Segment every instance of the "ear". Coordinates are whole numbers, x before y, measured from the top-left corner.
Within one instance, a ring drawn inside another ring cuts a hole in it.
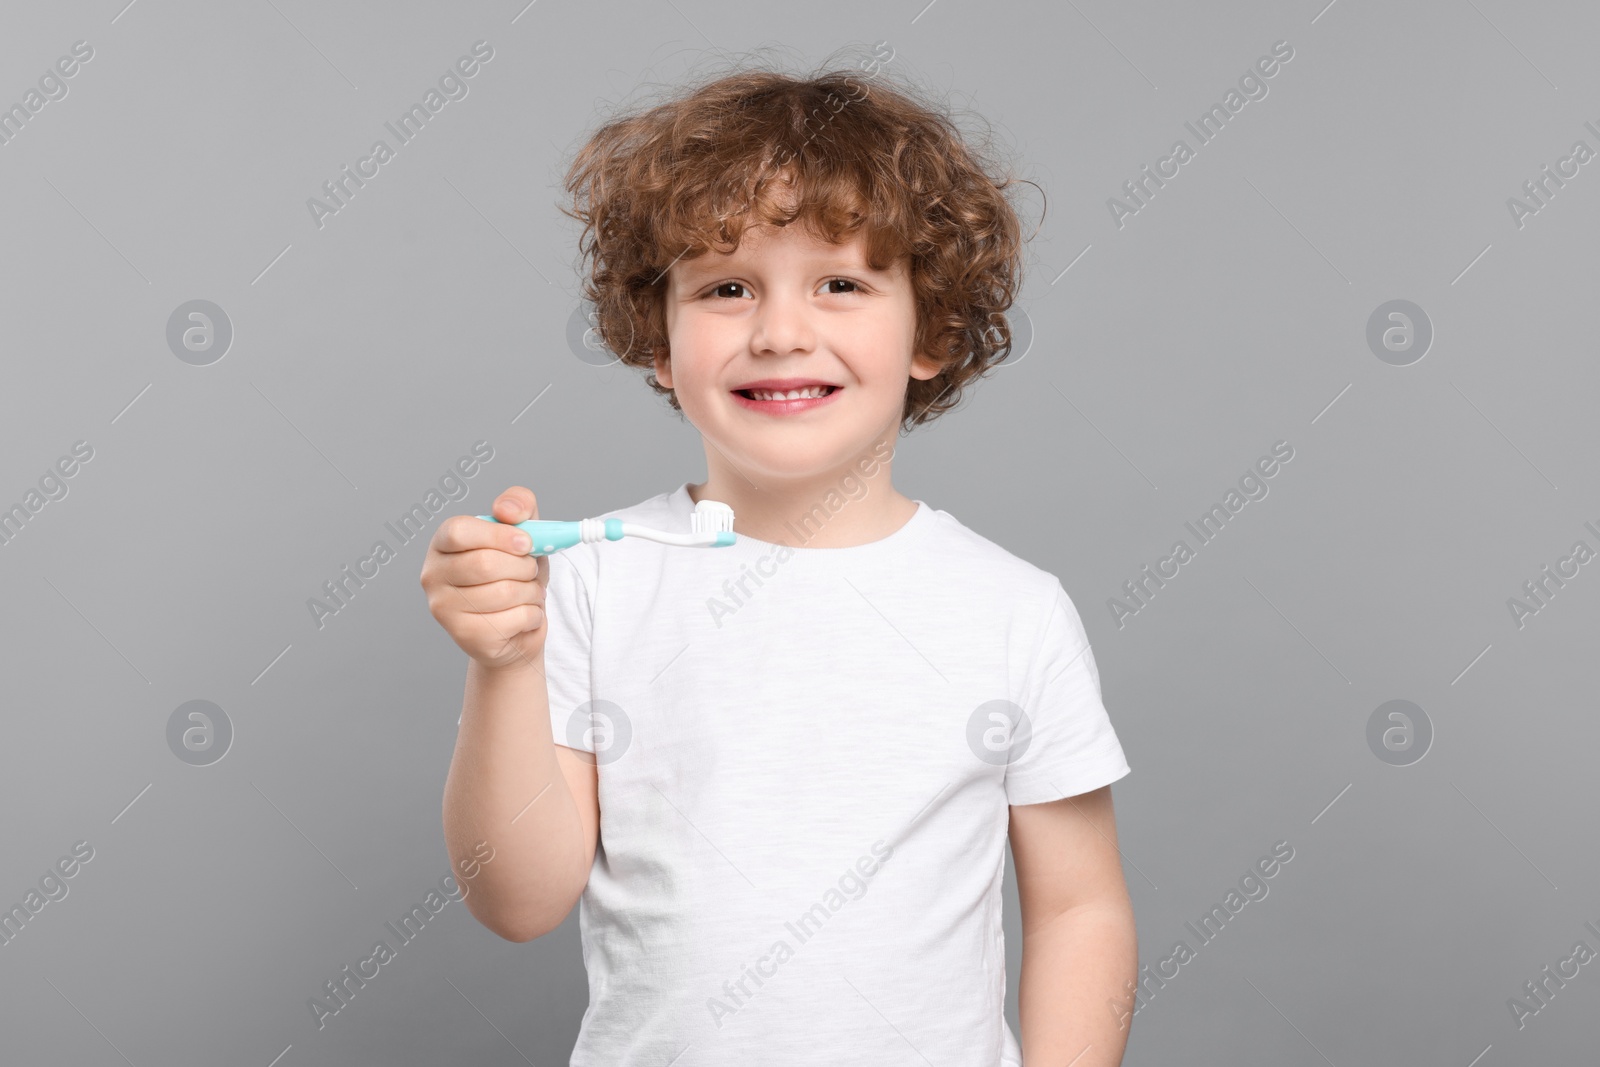
[[[911,377],[921,380],[929,380],[939,375],[945,367],[941,364],[928,359],[920,353],[915,353],[913,357],[910,371]]]
[[[653,356],[653,360],[655,375],[660,384],[669,389],[674,388],[671,375],[670,357],[666,348],[658,346]]]

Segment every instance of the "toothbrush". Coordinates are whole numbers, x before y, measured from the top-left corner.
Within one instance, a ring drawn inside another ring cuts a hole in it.
[[[603,540],[617,541],[626,536],[638,537],[669,545],[689,547],[725,547],[735,544],[736,536],[732,531],[734,512],[727,504],[704,499],[698,503],[692,516],[692,532],[687,534],[667,532],[613,518],[570,521],[546,520],[527,520],[515,525],[529,534],[532,544],[529,555],[544,556],[581,543],[596,543]],[[493,522],[501,521],[489,515],[481,515],[477,518]]]

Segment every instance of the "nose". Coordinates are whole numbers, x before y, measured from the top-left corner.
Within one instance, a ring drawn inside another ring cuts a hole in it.
[[[751,346],[752,351],[758,354],[781,354],[810,351],[816,344],[815,330],[806,296],[784,292],[773,292],[764,295],[754,318]]]

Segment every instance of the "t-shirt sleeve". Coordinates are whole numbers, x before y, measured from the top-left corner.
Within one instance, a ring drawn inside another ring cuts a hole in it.
[[[1005,786],[1009,805],[1041,803],[1088,792],[1118,780],[1131,771],[1102,700],[1097,666],[1078,612],[1058,580],[1051,578],[1052,593],[1036,648],[1029,662],[1020,704],[1027,726],[1013,726],[1013,746],[1022,751],[1012,757],[1006,769]]]
[[[555,744],[592,753],[594,749],[589,715],[577,715],[578,709],[592,701],[591,643],[593,628],[593,601],[578,564],[568,557],[573,549],[549,555],[550,566],[545,600],[546,634],[544,657],[552,735]]]

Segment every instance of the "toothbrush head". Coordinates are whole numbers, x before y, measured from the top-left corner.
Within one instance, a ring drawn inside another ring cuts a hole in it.
[[[736,537],[732,530],[734,518],[734,511],[726,503],[710,500],[701,500],[696,506],[691,518],[692,532],[697,534],[714,533],[718,534],[714,547],[724,547],[735,543]]]

